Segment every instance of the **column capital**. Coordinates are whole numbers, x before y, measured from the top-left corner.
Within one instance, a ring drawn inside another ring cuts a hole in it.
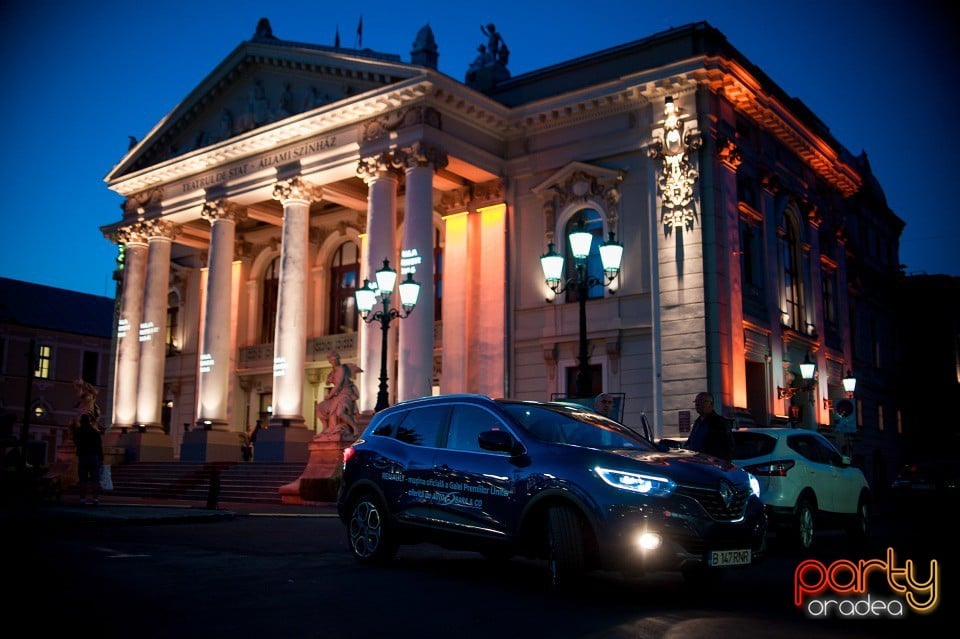
[[[246,218],[246,209],[226,199],[209,200],[204,203],[201,213],[201,217],[208,220],[212,224],[219,220],[224,219],[238,222]]]
[[[142,223],[138,223],[140,222],[118,227],[112,234],[111,240],[126,245],[140,244],[146,246],[148,238]]]
[[[180,232],[180,226],[168,220],[160,219],[144,220],[141,224],[144,228],[144,232],[148,238],[159,238],[173,240]]]
[[[321,200],[323,196],[323,190],[320,186],[307,182],[298,176],[287,180],[278,181],[273,190],[273,198],[284,203],[293,200],[298,200],[309,203]]]
[[[435,171],[446,167],[448,163],[448,157],[445,151],[438,147],[426,143],[422,141],[417,141],[410,145],[393,151],[395,165],[396,163],[408,169],[431,166]]]
[[[391,175],[398,178],[402,175],[403,163],[393,151],[385,151],[375,155],[362,158],[358,161],[357,171],[357,176],[364,180],[368,185],[372,182],[386,174]]]

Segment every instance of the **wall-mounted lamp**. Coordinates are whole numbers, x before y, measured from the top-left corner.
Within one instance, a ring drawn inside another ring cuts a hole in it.
[[[853,375],[850,369],[848,368],[845,375],[842,380],[843,387],[848,396],[852,396],[854,392],[856,387],[857,379]]]
[[[815,388],[816,382],[814,378],[816,367],[815,363],[811,361],[809,351],[805,356],[804,362],[799,366],[801,372],[802,382],[799,386],[777,387],[777,393],[778,399],[789,399],[801,392],[809,392]]]

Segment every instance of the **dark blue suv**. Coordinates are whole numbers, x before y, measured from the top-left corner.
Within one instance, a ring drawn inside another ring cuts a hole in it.
[[[652,571],[681,571],[689,580],[712,581],[727,566],[747,566],[761,559],[767,525],[755,479],[742,468],[715,458],[686,450],[667,451],[627,427],[583,407],[559,403],[493,399],[478,395],[445,395],[406,401],[377,413],[356,443],[344,451],[343,474],[338,496],[338,512],[347,529],[349,547],[357,560],[390,560],[401,544],[428,542],[450,548],[475,550],[494,558],[517,556],[547,560],[551,587],[572,586],[582,574],[592,570],[615,570],[629,575]]]

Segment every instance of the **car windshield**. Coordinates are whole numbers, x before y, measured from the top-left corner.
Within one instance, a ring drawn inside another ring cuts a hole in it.
[[[568,405],[550,405],[518,403],[504,403],[500,406],[511,416],[516,424],[536,439],[546,442],[584,446],[602,449],[630,449],[648,451],[659,451],[656,445],[623,425],[589,410]]]

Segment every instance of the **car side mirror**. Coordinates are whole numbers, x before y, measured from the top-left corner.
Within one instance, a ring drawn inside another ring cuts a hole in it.
[[[843,467],[847,467],[851,465],[851,459],[849,456],[845,455],[841,455],[840,461],[840,465]]]
[[[516,443],[513,437],[507,431],[499,430],[490,430],[479,433],[478,438],[478,442],[481,448],[488,451],[513,453],[515,449]]]

